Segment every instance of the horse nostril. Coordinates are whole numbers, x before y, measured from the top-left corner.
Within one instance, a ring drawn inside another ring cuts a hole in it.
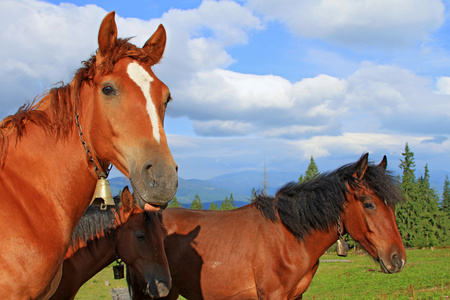
[[[178,165],[176,165],[175,169],[178,174]]]
[[[159,297],[164,297],[168,295],[170,291],[166,284],[164,282],[157,280],[155,280],[158,293]]]
[[[402,265],[402,263],[400,259],[399,259],[397,254],[393,254],[391,258],[391,261],[392,265],[396,268],[401,269]]]

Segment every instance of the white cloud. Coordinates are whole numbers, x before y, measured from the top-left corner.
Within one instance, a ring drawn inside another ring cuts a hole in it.
[[[251,134],[255,127],[250,123],[235,121],[229,121],[213,120],[211,121],[193,121],[194,128],[196,133],[202,136],[243,136]]]
[[[432,31],[443,25],[445,8],[440,0],[362,0],[358,1],[350,0],[327,0],[323,1],[307,0],[298,1],[294,0],[281,1],[275,0],[248,0],[248,6],[263,13],[269,20],[278,20],[286,25],[294,34],[308,38],[319,38],[345,46],[364,45],[378,46],[384,48],[389,48],[424,41]]]
[[[437,93],[442,94],[450,95],[450,77],[444,76],[442,76],[438,78],[436,82]]]

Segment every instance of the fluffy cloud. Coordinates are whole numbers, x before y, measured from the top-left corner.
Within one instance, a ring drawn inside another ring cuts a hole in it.
[[[384,48],[390,48],[419,42],[426,38],[430,32],[436,29],[443,24],[445,7],[440,0],[402,0],[398,1],[382,0],[363,0],[359,1],[347,0],[336,1],[332,0],[319,1],[311,0],[298,1],[294,0],[283,1],[271,0],[248,0],[248,6],[261,12],[270,20],[280,20],[296,35],[309,38],[318,38],[346,46],[376,46]]]
[[[69,82],[77,68],[81,66],[81,61],[88,59],[96,50],[98,29],[101,21],[107,13],[104,9],[94,5],[80,7],[70,4],[53,5],[49,3],[32,0],[21,0],[15,1],[8,0],[0,2],[0,37],[3,45],[0,49],[0,80],[7,88],[0,89],[0,98],[3,104],[0,110],[0,116],[12,113],[23,103],[31,100],[60,81]],[[131,41],[141,47],[161,22],[165,25],[169,37],[162,66],[157,66],[157,74],[165,81],[177,88],[177,83],[182,86],[186,83],[182,79],[189,78],[199,72],[227,66],[234,61],[224,49],[226,47],[247,42],[247,31],[262,29],[259,19],[247,9],[234,2],[228,1],[205,1],[197,9],[185,10],[172,9],[160,18],[148,21],[131,18],[116,17],[120,37],[134,37]]]

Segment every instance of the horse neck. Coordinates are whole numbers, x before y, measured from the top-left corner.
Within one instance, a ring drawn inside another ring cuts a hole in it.
[[[280,243],[281,247],[288,249],[287,253],[291,256],[292,261],[297,261],[295,265],[302,266],[306,260],[310,262],[311,267],[315,265],[319,260],[319,259],[325,252],[328,249],[338,240],[337,228],[332,227],[324,231],[319,230],[315,230],[304,236],[303,240],[298,240],[281,221],[276,221],[273,226],[280,226],[283,230],[285,238]],[[288,236],[291,238],[286,238]]]
[[[58,289],[50,299],[72,299],[83,284],[103,269],[112,263],[115,259],[113,244],[111,238],[103,235],[94,241],[89,242],[89,246],[85,245],[73,252],[70,249],[63,264],[63,274]]]
[[[89,204],[96,182],[96,175],[93,167],[89,162],[86,154],[75,127],[65,136],[58,139],[53,133],[39,125],[30,122],[26,123],[26,130],[18,140],[15,133],[10,133],[6,158],[3,167],[0,171],[0,189],[2,196],[12,201],[23,202],[24,210],[28,210],[35,215],[40,213],[44,215],[54,214],[60,222],[55,224],[63,235],[67,243],[74,228]]]

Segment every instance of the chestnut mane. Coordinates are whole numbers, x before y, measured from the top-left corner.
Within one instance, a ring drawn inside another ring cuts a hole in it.
[[[20,107],[16,113],[5,118],[0,123],[0,171],[6,157],[9,140],[8,137],[11,132],[17,133],[16,142],[26,133],[26,124],[30,122],[42,127],[45,131],[51,133],[58,139],[65,137],[72,131],[75,125],[75,114],[81,108],[82,104],[80,97],[81,86],[85,83],[90,85],[96,73],[108,74],[112,72],[115,65],[122,58],[128,57],[147,64],[153,65],[159,60],[139,47],[128,42],[131,38],[123,39],[119,38],[115,47],[102,63],[98,67],[96,64],[96,54],[92,55],[89,60],[82,62],[82,67],[77,70],[72,83],[53,88],[47,93],[35,99],[40,99],[38,102],[34,101]]]

